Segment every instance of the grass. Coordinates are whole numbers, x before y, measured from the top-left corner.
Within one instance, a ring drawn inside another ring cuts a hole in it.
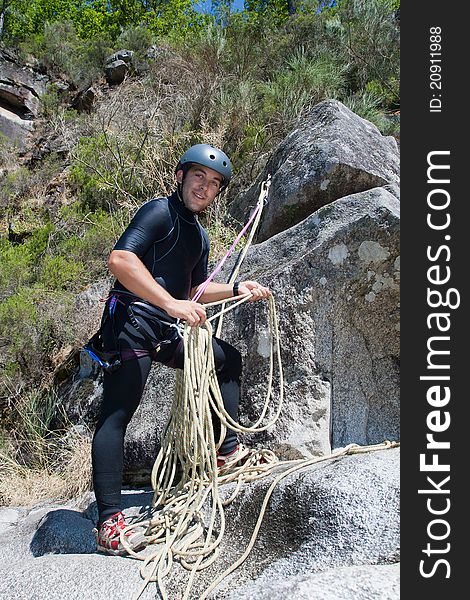
[[[51,442],[45,444],[39,443],[37,448],[41,455],[42,466],[26,466],[10,456],[5,449],[0,450],[0,506],[18,506],[31,507],[45,500],[66,500],[81,496],[92,488],[91,463],[91,444],[90,440],[77,435],[68,448],[63,448],[59,451],[56,446],[54,459],[48,458],[44,455],[45,447],[47,455],[51,450]]]
[[[57,401],[55,394],[32,391],[22,395],[10,406],[9,417],[16,425],[0,433],[0,505],[9,506],[32,506],[44,500],[63,500],[76,497],[91,489],[91,445],[90,436],[84,437],[73,430],[69,424],[63,431],[51,431],[50,425]]]

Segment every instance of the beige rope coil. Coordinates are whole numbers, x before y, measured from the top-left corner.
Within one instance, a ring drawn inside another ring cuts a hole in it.
[[[246,427],[233,420],[225,409],[217,380],[211,340],[212,334],[211,317],[203,326],[192,328],[186,325],[184,331],[185,361],[183,370],[177,370],[173,402],[161,449],[153,467],[151,480],[154,491],[151,518],[128,526],[121,535],[121,541],[131,556],[142,560],[141,574],[145,582],[133,598],[138,599],[150,581],[157,581],[163,599],[168,598],[164,581],[170,572],[175,559],[191,573],[183,599],[188,599],[196,572],[207,567],[217,559],[225,528],[224,506],[232,501],[243,483],[267,475],[271,466],[279,461],[270,450],[246,450],[242,468],[228,463],[220,474],[217,465],[217,450],[225,437],[227,427],[239,432],[248,433],[263,431],[274,424],[280,414],[284,396],[283,375],[280,354],[279,331],[274,299],[268,298],[268,317],[271,347],[267,392],[261,415],[252,426]],[[152,552],[135,553],[126,541],[125,532],[138,527],[145,527],[147,548],[151,546],[155,548]],[[276,353],[279,379],[278,404],[273,417],[263,424],[273,395],[274,357]],[[220,499],[219,486],[230,482],[236,482],[234,493],[224,502]],[[219,417],[221,424],[219,440],[214,439],[211,410]],[[202,517],[205,504],[209,501],[211,507],[207,526]],[[233,307],[249,299],[250,293],[234,302]],[[219,529],[215,533],[215,523]]]

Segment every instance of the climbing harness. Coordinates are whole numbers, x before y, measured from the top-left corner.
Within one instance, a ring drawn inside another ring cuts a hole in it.
[[[107,304],[104,311],[100,328],[84,346],[83,350],[107,372],[113,372],[119,368],[124,361],[146,356],[150,356],[154,360],[160,359],[166,350],[169,355],[183,338],[183,324],[177,319],[173,318],[161,309],[141,299],[130,292],[112,289],[109,297],[104,300]],[[118,303],[125,307],[128,319],[135,329],[153,349],[120,348],[114,322],[116,307]],[[105,351],[103,345],[102,330],[104,325],[109,319],[114,339],[114,346],[117,350]]]
[[[117,351],[108,352],[104,350],[102,337],[101,335],[101,331],[97,331],[83,347],[84,351],[107,372],[113,372],[118,369],[121,365],[122,358],[120,353]]]

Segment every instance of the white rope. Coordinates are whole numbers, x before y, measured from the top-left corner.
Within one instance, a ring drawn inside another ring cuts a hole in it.
[[[260,418],[253,427],[244,427],[234,422],[225,410],[217,381],[211,339],[213,333],[209,322],[198,328],[184,327],[185,361],[184,370],[177,373],[173,405],[161,449],[152,471],[152,484],[154,491],[152,515],[149,519],[129,525],[121,534],[121,541],[130,555],[142,561],[141,574],[144,582],[133,598],[137,600],[150,582],[157,582],[163,600],[169,599],[165,583],[176,561],[189,572],[186,588],[181,600],[189,599],[197,572],[213,564],[218,558],[225,529],[224,507],[234,500],[243,483],[269,475],[275,467],[288,467],[275,478],[266,493],[253,534],[243,554],[211,583],[199,598],[203,600],[231,573],[245,561],[253,547],[271,495],[280,481],[294,472],[322,461],[348,454],[378,450],[398,446],[397,442],[387,442],[370,446],[352,444],[327,456],[280,462],[270,450],[246,450],[243,457],[247,460],[241,466],[228,464],[218,476],[216,449],[224,439],[227,427],[240,432],[262,431],[275,422],[282,405],[283,385],[279,338],[274,301],[271,297],[268,303],[273,342],[270,349],[278,355],[280,399],[275,418],[267,425],[259,426]],[[126,532],[138,527],[146,527],[147,551],[136,553],[130,548],[125,536]],[[219,439],[215,441],[212,424],[211,405],[221,421],[221,431]],[[230,497],[223,502],[218,488],[227,483],[235,483],[235,488]],[[265,413],[271,396],[268,390],[262,413]],[[271,380],[267,388],[272,393]],[[205,525],[204,512],[208,521]],[[270,368],[270,381],[273,374]]]
[[[274,326],[272,347],[277,353],[280,380],[278,406],[274,416],[268,423],[261,425],[261,418],[251,427],[242,426],[233,420],[225,409],[217,380],[212,345],[212,327],[208,321],[201,327],[192,328],[186,325],[184,331],[185,358],[184,369],[177,371],[173,403],[162,446],[152,471],[152,486],[154,490],[152,517],[128,526],[121,535],[121,541],[131,556],[142,560],[141,574],[145,582],[133,598],[138,599],[148,583],[156,580],[163,598],[168,599],[164,580],[170,573],[174,559],[191,572],[183,600],[188,599],[196,572],[212,564],[217,558],[225,527],[224,507],[234,498],[242,483],[268,474],[270,465],[279,461],[270,450],[245,450],[241,457],[246,461],[241,467],[227,463],[222,472],[218,474],[217,449],[225,437],[227,427],[239,432],[263,431],[273,424],[280,414],[283,397],[283,381],[278,328],[274,300],[271,296],[268,303],[269,320]],[[138,527],[145,527],[147,547],[155,548],[149,553],[136,553],[131,549],[124,533]],[[218,486],[234,481],[237,485],[231,498],[222,503]],[[211,407],[220,420],[221,428],[219,439],[215,441],[212,423]],[[270,380],[262,414],[266,415],[273,391],[273,387]],[[210,500],[210,514],[207,527],[203,519],[204,505]],[[271,355],[269,379],[273,376],[273,359]],[[219,529],[215,533],[215,522]]]
[[[267,199],[271,182],[271,176],[269,173],[266,180],[262,182],[259,196],[256,208],[258,211],[250,232],[249,236],[241,253],[237,260],[235,267],[229,279],[228,283],[233,284],[236,280],[242,263],[251,244],[261,219],[262,212],[262,208]],[[216,328],[215,335],[216,337],[220,337],[223,320],[221,315]],[[226,314],[224,309],[225,305],[224,303],[220,315]]]

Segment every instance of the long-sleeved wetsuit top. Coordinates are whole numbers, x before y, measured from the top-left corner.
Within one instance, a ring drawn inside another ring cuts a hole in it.
[[[141,206],[115,245],[113,250],[126,250],[135,253],[142,261],[157,282],[163,287],[176,299],[187,300],[192,288],[204,282],[207,278],[207,269],[210,243],[206,232],[195,215],[184,206],[175,192],[170,197],[150,200]],[[128,290],[117,280],[114,286],[115,290]]]

